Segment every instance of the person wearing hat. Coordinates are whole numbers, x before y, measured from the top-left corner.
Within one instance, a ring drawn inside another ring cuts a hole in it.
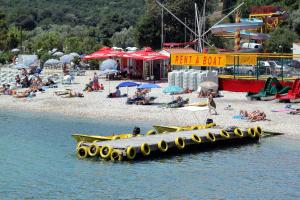
[[[134,127],[132,134],[134,137],[140,134],[140,128],[138,127]]]

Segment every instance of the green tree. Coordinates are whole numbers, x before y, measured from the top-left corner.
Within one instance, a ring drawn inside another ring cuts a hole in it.
[[[7,35],[7,45],[9,49],[12,49],[18,47],[19,44],[21,39],[21,35],[20,30],[15,26],[13,26],[9,28]]]
[[[125,48],[131,46],[136,46],[135,44],[134,35],[134,31],[133,27],[128,28],[130,29],[125,28],[121,31],[114,34],[111,39],[113,46],[115,46]]]
[[[65,53],[78,52],[80,51],[81,43],[81,39],[78,37],[69,37],[64,40],[64,47],[63,49]]]
[[[297,33],[300,38],[300,9],[298,10],[293,12],[292,16],[291,17],[292,22],[292,26],[295,32],[297,32]]]
[[[6,39],[7,41],[7,34],[8,30],[7,26],[6,17],[4,13],[0,10],[0,50],[5,50],[7,48],[6,43],[7,45]]]
[[[296,33],[292,31],[285,27],[280,27],[278,28],[270,34],[270,39],[267,41],[266,46],[265,45],[267,51],[271,52],[275,52],[280,53],[282,50],[284,53],[288,53],[291,52],[292,45],[294,41],[298,38]],[[281,45],[281,49],[280,47]]]

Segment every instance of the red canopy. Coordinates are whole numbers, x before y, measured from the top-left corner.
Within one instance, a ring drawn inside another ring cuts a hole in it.
[[[128,53],[124,57],[132,58],[133,59],[147,61],[154,60],[158,60],[160,59],[165,60],[169,59],[169,57],[158,52],[156,52],[152,51],[152,48],[148,47],[147,47],[142,50],[136,52]]]
[[[128,52],[118,51],[108,47],[104,47],[91,54],[87,55],[83,58],[85,60],[98,59],[114,57],[129,58],[133,59],[146,61],[155,60],[161,60],[159,59],[165,60],[169,59],[169,57],[158,52],[154,52],[150,47],[147,47],[142,50],[134,52]]]
[[[87,55],[82,58],[85,60],[98,59],[114,57],[119,57],[119,54],[120,56],[122,52],[120,51],[118,51],[108,47],[104,47],[95,52],[91,54]]]

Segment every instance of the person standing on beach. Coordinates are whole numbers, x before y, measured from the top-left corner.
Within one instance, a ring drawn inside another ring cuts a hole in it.
[[[212,92],[208,92],[207,101],[209,102],[207,102],[209,109],[209,113],[211,116],[211,110],[215,111],[214,112],[214,115],[217,115],[216,108],[216,104],[213,98],[213,96]]]
[[[96,91],[100,90],[99,89],[99,80],[98,82],[99,79],[96,72],[94,73],[93,82],[93,89]]]

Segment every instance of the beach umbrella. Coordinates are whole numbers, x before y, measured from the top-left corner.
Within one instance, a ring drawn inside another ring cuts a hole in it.
[[[56,59],[50,59],[48,60],[43,64],[48,65],[53,65],[62,64],[62,62]]]
[[[20,49],[16,48],[15,48],[11,50],[11,52],[16,53],[16,52],[20,52]]]
[[[218,91],[218,87],[219,87],[217,83],[210,81],[206,81],[201,83],[200,82],[199,87],[201,87],[201,90],[205,92],[209,90]]]
[[[20,63],[15,65],[14,64],[13,68],[18,69],[22,69],[22,68],[26,69],[29,68],[29,65],[26,65],[22,63]]]
[[[128,87],[133,87],[141,85],[138,83],[127,81],[128,82],[123,82],[118,85],[117,87],[126,87],[127,89],[127,95],[128,93]]]
[[[56,52],[51,55],[55,56],[59,56],[60,57],[64,55],[64,53],[62,52]]]
[[[101,76],[102,75],[107,75],[114,74],[120,72],[118,70],[110,69],[106,69],[102,71],[100,71]]]
[[[73,52],[68,55],[72,55],[74,57],[80,57],[80,55],[78,53],[74,52]]]
[[[180,87],[175,85],[176,86],[169,86],[165,88],[164,88],[163,92],[167,94],[172,94],[181,93],[183,90],[184,89]]]
[[[74,58],[74,56],[68,54],[66,55],[65,55],[61,57],[60,56],[60,61],[64,64],[68,63],[72,63],[71,62]]]
[[[127,81],[129,82],[124,82],[120,83],[117,87],[133,87],[141,85],[138,83]]]
[[[109,70],[116,70],[118,65],[116,60],[110,59],[106,59],[108,60],[104,60],[101,64],[100,67],[100,71]]]
[[[160,86],[155,84],[149,83],[145,83],[147,84],[142,84],[137,87],[139,89],[149,89],[156,88],[160,88]]]

